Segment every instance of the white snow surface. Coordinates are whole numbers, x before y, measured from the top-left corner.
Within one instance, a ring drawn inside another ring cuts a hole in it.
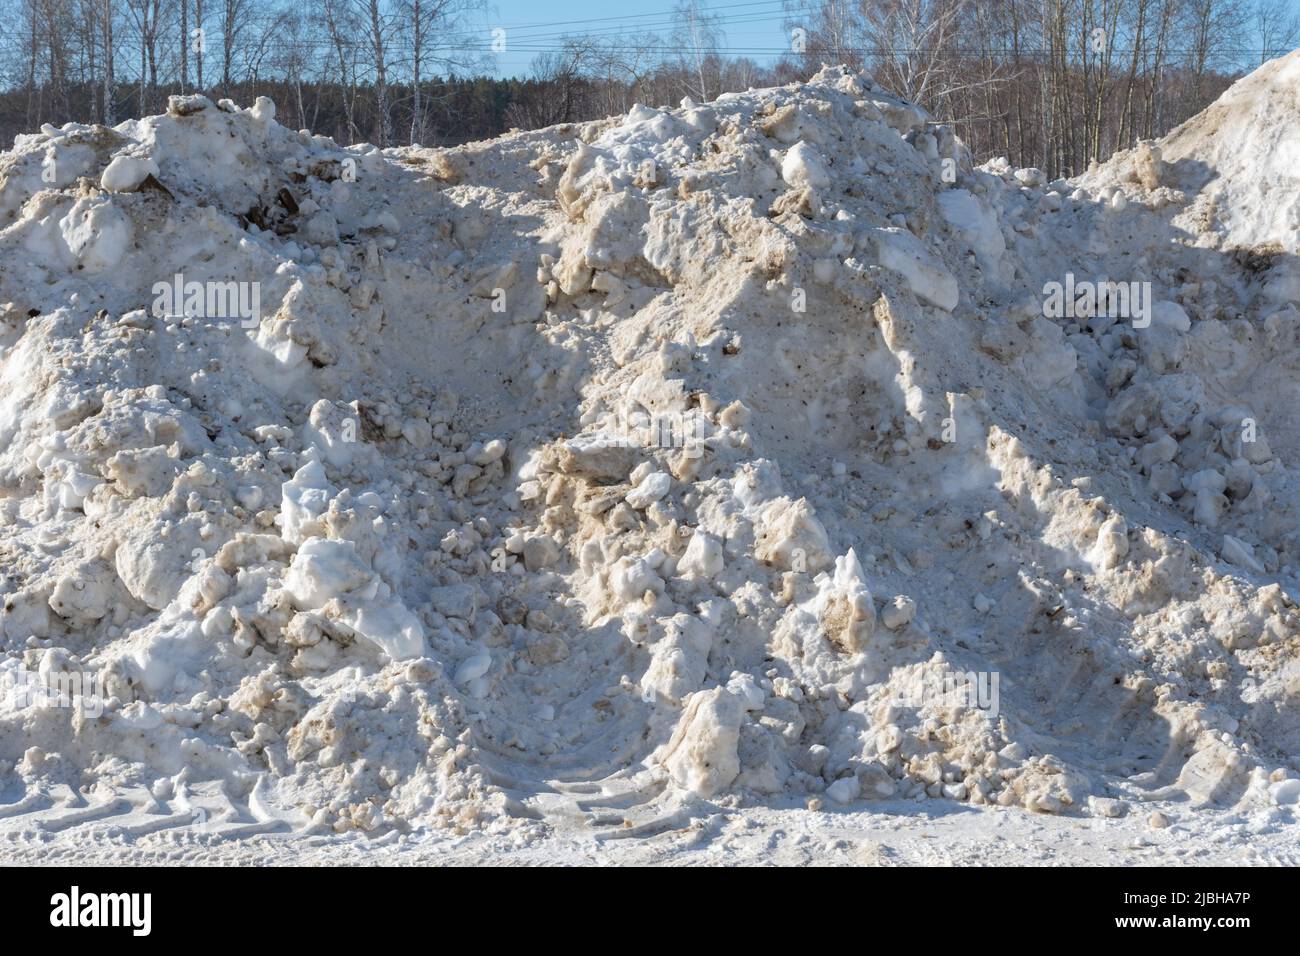
[[[1300,772],[1300,638],[1296,396],[1299,314],[1296,53],[1263,66],[1200,116],[1067,184],[997,161],[975,168],[953,132],[855,72],[828,67],[809,82],[442,149],[351,147],[277,125],[274,107],[174,97],[165,116],[21,135],[0,163],[0,822],[16,860],[44,830],[104,835],[85,859],[169,859],[196,841],[231,843],[212,859],[338,859],[370,851],[572,861],[611,836],[630,838],[612,859],[759,861],[767,851],[779,862],[966,862],[995,830],[1024,845],[996,862],[1042,859],[1032,842],[1093,832],[1108,862],[1285,860],[1295,841]],[[1152,323],[1090,309],[1044,315],[1047,282],[1142,286]],[[916,830],[949,806],[950,854],[928,852]],[[34,682],[77,690],[52,704],[21,693]],[[954,674],[997,689],[991,700],[950,686]],[[881,846],[892,826],[902,854]]]

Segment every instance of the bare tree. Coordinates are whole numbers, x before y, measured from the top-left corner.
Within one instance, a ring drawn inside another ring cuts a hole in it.
[[[99,82],[98,63],[100,20],[100,9],[99,0],[77,0],[78,16],[74,24],[77,43],[80,55],[80,83],[84,88],[90,116],[97,122],[103,119],[100,97],[102,86]]]
[[[115,64],[114,23],[116,15],[114,0],[101,0],[101,14],[100,18],[104,60],[103,77],[103,120],[105,124],[111,126],[116,124],[116,109],[115,105],[116,87]]]
[[[570,122],[577,118],[580,95],[584,84],[584,74],[596,60],[599,48],[590,37],[567,37],[560,51],[542,53],[533,59],[532,74],[535,81],[534,93],[513,104],[508,114],[514,124],[527,128],[536,128]]]
[[[124,0],[132,18],[137,39],[140,60],[139,75],[138,116],[148,115],[150,105],[149,90],[157,90],[159,77],[158,64],[158,45],[163,12],[160,0]],[[182,59],[184,46],[182,43]]]
[[[180,8],[180,26],[181,32],[180,41],[180,63],[181,75],[180,80],[182,93],[184,93],[189,82],[188,63],[188,51],[190,42],[188,14],[189,0],[179,0]]]
[[[388,42],[393,26],[386,12],[381,6],[381,0],[353,0],[360,6],[361,20],[372,59],[371,63],[374,73],[375,105],[377,116],[375,138],[379,147],[387,147],[391,141],[391,116],[389,102],[388,75]]]
[[[877,76],[897,93],[912,101],[921,102],[943,98],[958,81],[953,76],[954,56],[959,24],[968,0],[882,0],[868,6],[866,13],[866,33]]]
[[[228,97],[232,78],[232,66],[236,47],[246,26],[249,10],[249,0],[222,0],[221,15],[222,43],[222,94]]]
[[[1268,60],[1284,54],[1295,47],[1300,35],[1300,11],[1288,0],[1257,0],[1253,13],[1252,24],[1255,37],[1259,44],[1259,61],[1261,65]]]
[[[277,16],[266,32],[273,33],[279,39],[271,53],[273,65],[284,78],[291,91],[294,111],[299,128],[315,128],[318,113],[309,117],[304,96],[305,76],[311,67],[311,45],[304,18],[297,9],[286,9]],[[223,52],[223,92],[227,92],[231,82],[230,71],[231,55]],[[315,103],[318,112],[320,104],[320,99],[317,95]],[[322,78],[326,71],[322,69]]]
[[[68,86],[68,63],[69,55],[67,26],[69,18],[65,0],[41,0],[38,7],[40,30],[45,43],[49,83],[54,107],[60,116],[70,115],[71,107]]]
[[[675,27],[672,41],[683,69],[683,87],[686,94],[701,102],[709,102],[715,95],[721,80],[710,81],[710,73],[717,75],[718,49],[723,37],[720,17],[708,12],[706,4],[700,0],[680,0],[674,12]]]
[[[409,39],[412,99],[409,143],[413,144],[423,139],[427,130],[424,84],[431,69],[445,71],[469,71],[483,68],[485,58],[466,45],[454,42],[456,31],[465,25],[470,15],[483,7],[481,0],[399,0],[399,11],[405,30],[404,39]]]
[[[356,115],[356,61],[355,48],[350,38],[358,33],[360,28],[355,12],[349,0],[323,0],[322,12],[327,30],[331,51],[338,70],[338,82],[341,88],[346,124],[345,136],[349,141],[357,134]]]
[[[1210,69],[1227,56],[1240,40],[1244,13],[1238,0],[1187,0],[1187,66],[1191,74],[1190,101],[1199,104],[1205,97],[1205,80]]]

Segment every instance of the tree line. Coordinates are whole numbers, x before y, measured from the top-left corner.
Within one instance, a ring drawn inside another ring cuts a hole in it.
[[[245,103],[262,94],[274,98],[281,123],[332,136],[341,143],[454,144],[526,128],[598,118],[626,111],[635,102],[662,105],[803,79],[828,62],[870,71],[880,83],[955,125],[978,159],[1005,154],[1014,164],[1041,166],[1051,177],[1074,174],[1136,141],[1161,135],[1211,102],[1236,76],[1291,49],[1300,37],[1296,0],[773,0],[747,3],[682,0],[662,14],[613,15],[581,32],[562,22],[517,30],[493,28],[479,0],[0,0],[0,134],[8,139],[48,123],[113,123],[161,111],[171,94],[199,92]],[[536,53],[524,76],[495,77],[495,56],[512,50]],[[729,32],[758,22],[782,45],[744,48],[729,42]]]

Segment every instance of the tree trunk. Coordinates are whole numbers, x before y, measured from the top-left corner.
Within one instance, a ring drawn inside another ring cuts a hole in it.
[[[414,146],[420,138],[422,122],[421,75],[423,36],[422,9],[421,0],[412,0],[413,81],[413,100],[409,144]]]
[[[181,32],[180,69],[181,93],[184,94],[188,85],[188,53],[190,41],[188,19],[188,0],[180,0]]]
[[[104,46],[103,102],[104,123],[108,126],[116,125],[115,101],[115,75],[113,17],[112,0],[103,0],[103,18],[102,31]]]
[[[373,45],[376,74],[376,109],[378,113],[378,145],[385,149],[391,142],[391,118],[389,114],[389,108],[385,56],[382,25],[378,0],[368,0],[368,9]]]
[[[195,0],[195,30],[196,34],[194,46],[196,65],[196,92],[202,92],[204,88],[203,73],[203,62],[206,45],[206,39],[203,29],[203,7],[202,0]]]

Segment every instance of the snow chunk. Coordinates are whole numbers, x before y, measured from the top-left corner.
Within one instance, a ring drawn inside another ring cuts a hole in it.
[[[467,684],[484,676],[491,669],[492,659],[490,653],[482,652],[470,656],[462,661],[455,672],[454,679],[457,684]]]
[[[75,261],[88,272],[97,273],[108,271],[119,264],[131,243],[133,233],[130,223],[123,213],[104,198],[81,198],[59,222],[60,233],[67,250]]]
[[[941,262],[910,232],[897,227],[875,228],[869,235],[881,266],[901,275],[918,298],[947,311],[954,309],[958,301],[958,285],[956,280]]]
[[[684,553],[677,563],[677,571],[682,577],[690,579],[710,579],[722,572],[724,565],[724,557],[721,543],[718,538],[699,529],[696,529]]]
[[[304,542],[295,556],[284,579],[284,588],[299,609],[318,610],[338,599],[340,607],[336,620],[360,637],[368,641],[394,661],[423,656],[425,652],[424,633],[420,621],[379,578],[364,560],[353,542],[312,537]]]
[[[709,653],[712,647],[712,637],[709,627],[696,617],[682,613],[676,615],[666,623],[666,635],[653,645],[650,664],[642,678],[641,684],[644,695],[659,694],[675,704],[699,688],[707,675]]]
[[[1166,300],[1161,300],[1154,303],[1152,307],[1152,320],[1154,324],[1171,328],[1179,332],[1188,332],[1191,327],[1191,321],[1185,310],[1178,303]]]
[[[951,188],[941,193],[938,199],[940,210],[958,235],[976,255],[984,269],[995,269],[1006,250],[1006,245],[996,214],[966,189]]]
[[[842,652],[852,655],[864,649],[875,631],[877,617],[872,596],[865,581],[865,576],[855,550],[851,549],[843,556],[836,558],[833,574],[818,576],[819,591],[813,608],[827,638]]]
[[[125,155],[117,155],[106,167],[101,177],[101,188],[113,192],[127,192],[136,190],[150,174],[156,177],[159,173],[159,167],[151,158]]]
[[[374,578],[371,570],[358,553],[355,544],[350,541],[330,540],[313,537],[304,542],[295,556],[284,579],[285,590],[292,596],[297,607],[304,610],[318,610],[335,597],[365,586]]]
[[[282,485],[281,528],[283,538],[293,544],[301,544],[315,532],[316,523],[325,512],[334,492],[326,478],[323,466],[319,460],[313,459],[297,471],[291,479]]]
[[[645,476],[637,486],[627,494],[625,499],[630,507],[636,510],[642,510],[665,496],[671,488],[671,476],[664,472],[654,472]]]
[[[858,798],[860,794],[860,783],[856,775],[839,779],[830,784],[825,791],[828,798],[841,805],[849,804]]]
[[[254,105],[250,108],[250,112],[254,119],[262,123],[267,124],[271,123],[275,118],[276,114],[276,108],[274,102],[269,98],[265,96],[259,96],[255,101]]]
[[[816,149],[804,140],[791,147],[782,161],[781,172],[782,177],[787,184],[795,188],[808,187],[819,189],[828,187],[831,181],[822,158]]]
[[[710,797],[720,792],[732,783],[741,771],[738,753],[740,726],[744,719],[745,709],[743,701],[722,686],[691,695],[687,700],[683,715],[672,737],[662,752],[661,761],[678,785],[702,797]]]
[[[358,603],[339,619],[357,635],[368,641],[394,661],[408,660],[425,656],[426,652],[423,628],[418,618],[381,583],[374,599]]]
[[[1225,561],[1258,574],[1265,573],[1265,568],[1254,556],[1253,548],[1247,544],[1232,536],[1225,534],[1222,541],[1221,556]]]

